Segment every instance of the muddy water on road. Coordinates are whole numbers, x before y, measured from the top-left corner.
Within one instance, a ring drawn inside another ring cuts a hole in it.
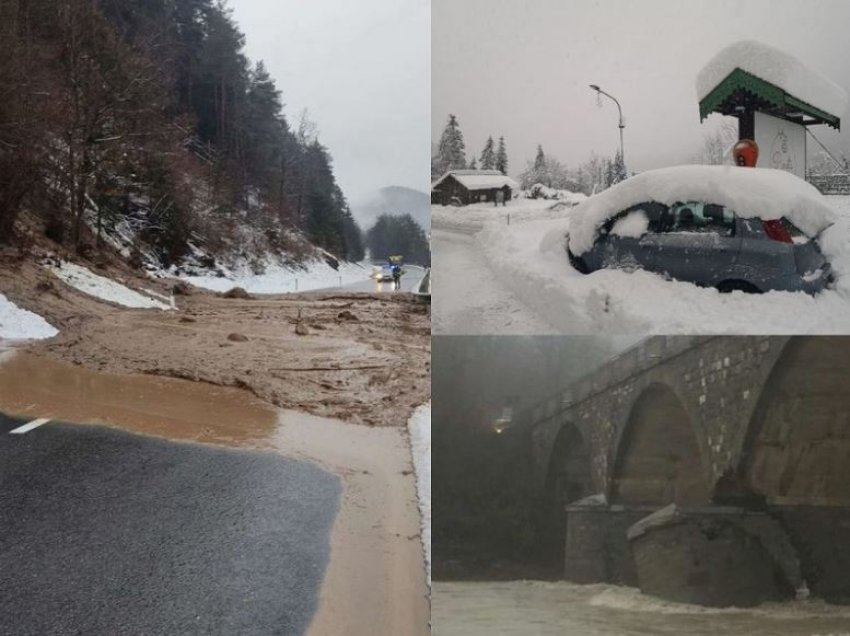
[[[395,428],[368,428],[273,408],[243,390],[154,376],[113,375],[94,372],[67,364],[8,350],[0,352],[0,411],[33,419],[43,417],[81,423],[97,423],[164,438],[270,451],[318,463],[344,480],[345,493],[331,538],[331,557],[321,592],[320,606],[309,633],[313,636],[336,634],[366,635],[427,634],[430,612],[419,533],[419,521],[410,453],[403,430]]]
[[[99,373],[71,365],[8,350],[0,354],[0,408],[9,414],[35,418],[43,417],[74,422],[115,425],[137,432],[168,438],[246,447],[267,447],[276,427],[277,410],[246,392],[238,389],[151,376],[115,375]]]

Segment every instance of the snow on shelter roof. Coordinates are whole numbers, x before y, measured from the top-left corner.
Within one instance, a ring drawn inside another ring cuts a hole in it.
[[[570,213],[569,248],[575,254],[580,255],[591,248],[602,225],[618,213],[638,204],[654,201],[669,205],[679,202],[698,201],[722,205],[731,209],[740,217],[768,220],[786,218],[810,237],[814,237],[835,221],[835,211],[814,186],[790,173],[779,170],[747,167],[690,165],[672,167],[648,171],[627,179],[574,207]]]
[[[513,189],[518,188],[518,184],[512,179],[504,175],[499,170],[452,170],[443,175],[442,177],[432,184],[432,190],[450,176],[452,176],[466,188],[471,191],[499,188],[507,186]]]
[[[745,40],[731,44],[716,54],[702,69],[697,75],[696,84],[698,100],[702,101],[728,76],[737,68],[779,88],[791,96],[799,100],[838,118],[842,117],[848,107],[848,97],[846,91],[828,78],[808,67],[795,57],[776,48],[751,40]]]

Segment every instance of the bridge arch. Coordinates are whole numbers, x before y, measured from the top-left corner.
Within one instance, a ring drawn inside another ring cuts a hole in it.
[[[591,447],[577,426],[571,422],[565,422],[560,427],[554,441],[549,457],[545,479],[544,494],[540,509],[540,546],[546,562],[561,571],[564,558],[564,540],[566,524],[566,505],[593,494]]]
[[[687,506],[707,505],[711,498],[711,483],[707,476],[709,467],[705,445],[696,423],[687,408],[686,404],[669,384],[652,381],[635,399],[628,411],[628,417],[621,429],[615,448],[613,466],[609,483],[609,501],[613,504],[640,505],[661,507],[670,503]]]
[[[764,384],[748,426],[740,460],[740,471],[748,489],[771,504],[849,506],[850,502],[850,406],[850,337],[822,337],[790,338],[775,362]]]

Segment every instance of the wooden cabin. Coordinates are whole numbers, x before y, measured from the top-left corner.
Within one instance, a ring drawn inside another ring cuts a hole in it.
[[[450,205],[469,205],[475,203],[496,203],[501,191],[504,201],[510,201],[514,191],[519,188],[517,183],[497,170],[453,170],[448,172],[432,184],[431,195],[431,204]]]

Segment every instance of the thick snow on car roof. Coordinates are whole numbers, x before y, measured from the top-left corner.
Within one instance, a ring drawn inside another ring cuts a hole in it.
[[[699,102],[703,99],[727,76],[737,67],[780,88],[798,99],[838,117],[842,117],[847,109],[848,97],[845,90],[821,74],[805,65],[795,57],[773,47],[751,40],[747,40],[734,43],[723,49],[713,57],[697,75],[696,84]]]
[[[722,205],[731,209],[740,217],[768,220],[786,218],[809,236],[815,236],[835,221],[835,213],[823,196],[810,184],[790,173],[780,170],[745,167],[692,165],[671,167],[644,172],[628,179],[588,199],[570,211],[569,248],[575,254],[582,254],[592,247],[599,229],[607,219],[632,206],[653,201],[669,205],[679,202],[700,201]]]

